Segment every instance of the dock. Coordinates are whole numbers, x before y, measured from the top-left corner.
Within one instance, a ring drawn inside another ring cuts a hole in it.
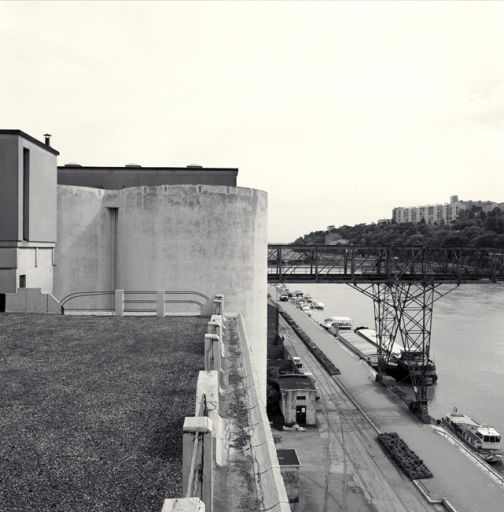
[[[472,512],[480,510],[487,512],[502,512],[504,500],[504,482],[490,467],[480,463],[457,443],[450,439],[436,426],[422,423],[410,413],[404,403],[382,386],[374,381],[374,373],[369,366],[361,361],[355,350],[349,350],[313,320],[293,305],[285,302],[280,305],[310,337],[313,341],[341,371],[341,375],[333,378],[336,383],[349,394],[356,406],[355,411],[362,411],[372,424],[382,432],[397,432],[418,455],[422,458],[435,476],[418,484],[418,492],[424,494],[426,499],[439,503],[446,500],[445,510],[461,512]]]

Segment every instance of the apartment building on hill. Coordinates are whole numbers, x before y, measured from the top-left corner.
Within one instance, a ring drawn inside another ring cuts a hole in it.
[[[398,223],[404,223],[408,222],[415,223],[424,222],[432,224],[447,224],[457,219],[462,211],[467,210],[475,206],[481,207],[486,214],[496,208],[504,209],[504,203],[499,203],[491,201],[460,201],[457,195],[452,195],[449,203],[426,205],[411,207],[397,207],[392,210],[392,221]]]

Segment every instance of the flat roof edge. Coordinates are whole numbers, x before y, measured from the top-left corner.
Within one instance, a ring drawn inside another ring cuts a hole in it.
[[[120,166],[92,166],[70,165],[65,165],[61,166],[57,166],[58,170],[77,170],[75,171],[83,170],[90,171],[113,170],[118,170],[132,172],[138,172],[143,170],[152,171],[173,170],[191,172],[214,171],[221,171],[238,173],[238,168],[212,167],[165,167],[161,166],[149,167],[140,166],[136,167]]]
[[[57,156],[60,154],[58,151],[26,133],[21,130],[17,129],[0,129],[0,135],[17,135],[22,137],[36,145],[40,147]]]

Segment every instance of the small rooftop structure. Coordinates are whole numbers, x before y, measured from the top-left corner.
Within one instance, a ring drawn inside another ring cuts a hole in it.
[[[277,455],[280,466],[292,466],[294,465],[299,466],[300,462],[295,449],[277,449]]]
[[[50,146],[50,134],[44,134],[45,142],[39,140],[19,129],[0,129],[0,135],[12,135],[21,137],[28,141],[45,150],[57,156],[59,152]]]
[[[282,475],[290,503],[295,503],[299,502],[299,498],[300,478],[299,474],[300,466],[300,462],[295,449],[277,449],[277,455]]]
[[[278,381],[281,391],[304,390],[311,390],[315,391],[316,389],[311,379],[307,376],[303,374],[284,374],[279,376]]]

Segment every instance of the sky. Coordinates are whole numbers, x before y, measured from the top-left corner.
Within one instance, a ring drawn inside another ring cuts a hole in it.
[[[108,165],[178,166],[239,167],[238,185],[267,191],[269,199],[269,242],[282,243],[330,225],[351,225],[391,217],[392,207],[448,202],[451,194],[463,199],[504,201],[504,2],[188,2],[5,2],[0,2],[0,128],[22,130],[42,140],[44,133],[52,133],[52,145],[60,151],[59,164]]]

